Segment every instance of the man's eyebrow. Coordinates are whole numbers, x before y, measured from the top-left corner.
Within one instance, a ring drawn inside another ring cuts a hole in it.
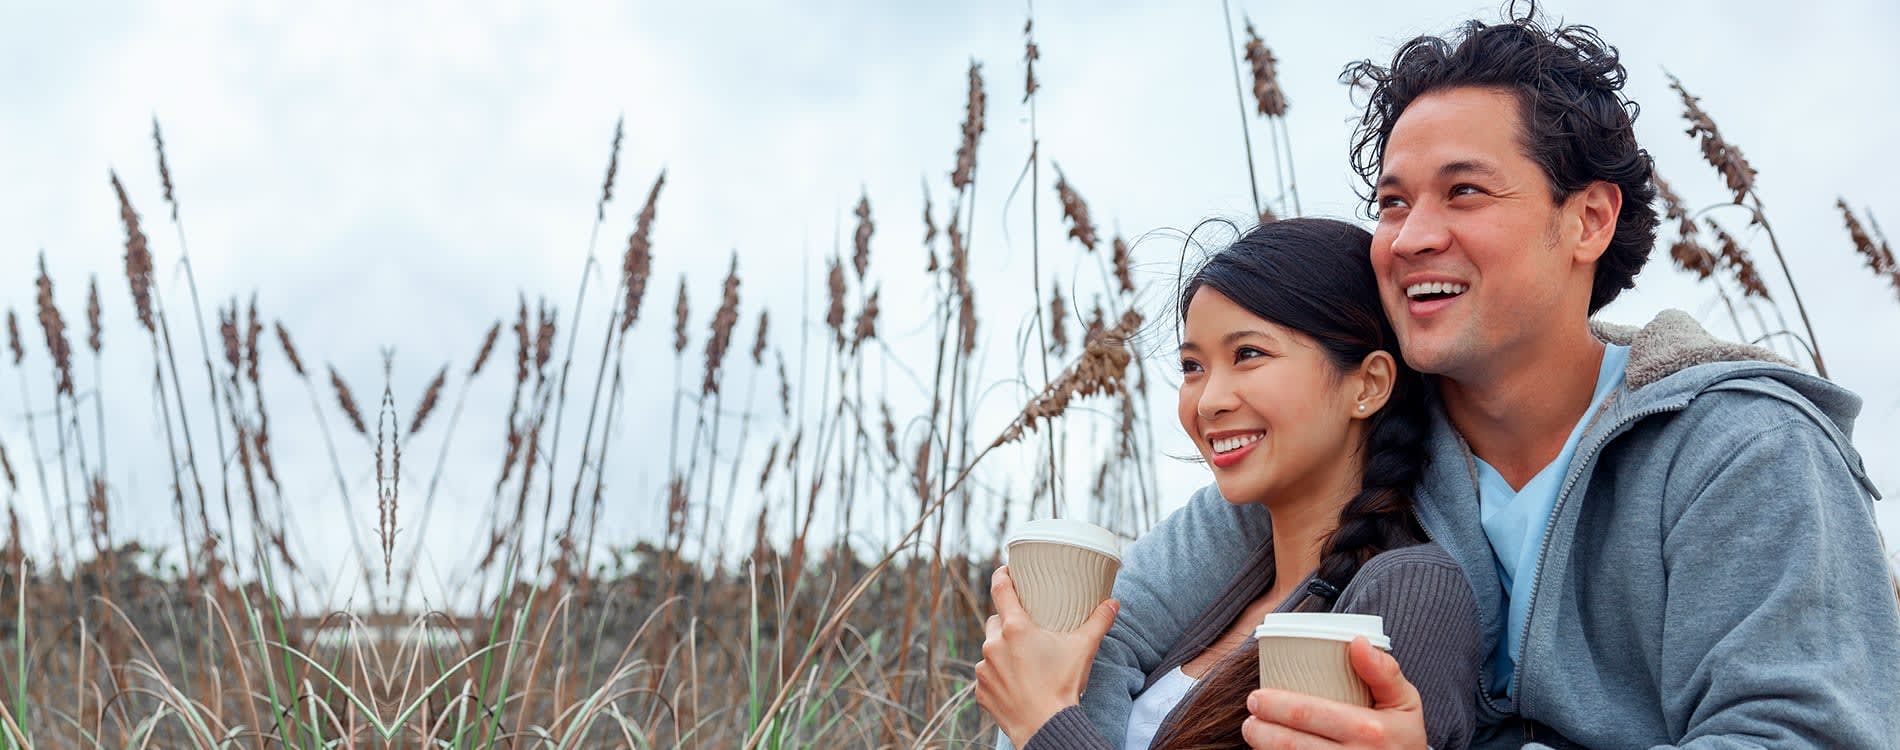
[[[1272,333],[1266,331],[1253,329],[1244,329],[1231,332],[1222,337],[1221,341],[1223,345],[1230,345],[1244,338],[1251,336],[1274,340],[1275,338]],[[1201,347],[1191,342],[1184,342],[1178,348],[1179,352],[1199,351]]]
[[[1501,173],[1496,167],[1487,162],[1474,159],[1467,159],[1446,163],[1437,169],[1437,178],[1444,179],[1464,175],[1474,175],[1494,177]],[[1401,180],[1395,175],[1388,173],[1382,175],[1375,187],[1381,189],[1401,185]]]

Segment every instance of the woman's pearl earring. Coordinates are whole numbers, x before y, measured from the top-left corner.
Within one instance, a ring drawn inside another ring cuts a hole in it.
[[[1367,407],[1365,404],[1362,403],[1358,405],[1358,412],[1365,412]]]

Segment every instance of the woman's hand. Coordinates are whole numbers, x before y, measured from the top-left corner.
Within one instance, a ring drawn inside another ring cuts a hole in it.
[[[1028,739],[1052,717],[1069,706],[1076,705],[1085,686],[1094,655],[1118,613],[1119,603],[1111,598],[1101,603],[1079,629],[1065,633],[1051,632],[1038,626],[1024,609],[1005,565],[992,574],[991,594],[998,613],[986,619],[982,658],[975,666],[977,703],[986,710],[1018,749],[1026,746]]]
[[[1282,690],[1256,689],[1247,700],[1251,716],[1242,724],[1243,736],[1252,748],[1315,750],[1334,748],[1422,749],[1427,747],[1421,695],[1403,675],[1396,660],[1361,636],[1351,643],[1348,656],[1355,671],[1370,689],[1374,703],[1370,709]]]

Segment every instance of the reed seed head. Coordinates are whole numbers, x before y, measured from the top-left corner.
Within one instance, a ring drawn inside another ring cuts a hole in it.
[[[177,220],[178,207],[175,198],[159,122],[154,115],[153,120],[153,137],[163,192],[163,198],[171,207],[171,217],[173,221]]]
[[[636,228],[629,240],[629,246],[623,264],[624,283],[626,294],[620,331],[624,334],[635,322],[650,275],[652,262],[651,249],[651,228],[656,215],[657,198],[665,182],[665,173],[663,169],[656,179],[636,220]]]
[[[301,378],[307,378],[307,374],[289,334],[280,321],[274,321],[274,326],[282,348],[295,373]]]
[[[1036,61],[1040,59],[1039,49],[1033,39],[1033,18],[1026,21],[1023,31],[1025,38],[1025,52],[1024,57],[1026,69],[1025,94],[1023,101],[1028,102],[1040,87],[1034,69]]]
[[[480,346],[477,355],[468,372],[467,377],[471,379],[479,373],[488,359],[498,338],[501,326],[501,321],[497,320],[486,333]]]
[[[1067,304],[1062,294],[1059,280],[1052,283],[1052,293],[1049,309],[1050,354],[1060,357],[1064,355],[1068,348],[1068,339],[1066,325],[1067,313]]]
[[[557,331],[558,307],[548,304],[544,297],[538,304],[539,324],[535,341],[534,366],[539,380],[545,380],[547,373],[547,366],[551,360]]]
[[[150,333],[156,331],[151,298],[151,289],[154,275],[152,260],[145,236],[140,227],[140,220],[130,203],[122,184],[114,171],[111,175],[111,182],[119,203],[122,222],[127,233],[125,263],[128,281],[140,322]]]
[[[1129,247],[1119,234],[1113,238],[1112,243],[1114,274],[1122,292],[1131,293],[1135,292],[1136,288],[1132,279],[1132,272],[1131,268],[1132,260]]]
[[[974,288],[966,288],[960,296],[959,321],[959,335],[962,353],[967,357],[975,353],[978,319],[975,313]]]
[[[21,341],[18,322],[16,313],[10,308],[7,313],[7,323],[8,345],[13,357],[13,363],[17,368],[23,360],[24,351]]]
[[[448,368],[446,363],[426,388],[407,433],[412,436],[419,431],[435,408],[446,380]]]
[[[977,161],[977,150],[980,138],[985,128],[986,98],[980,63],[972,61],[968,69],[968,88],[965,119],[962,124],[960,145],[956,153],[956,164],[951,176],[953,187],[961,192],[973,182]]]
[[[1260,212],[1257,222],[1261,225],[1272,223],[1279,219],[1273,212],[1270,206],[1262,206]]]
[[[349,388],[333,365],[328,367],[333,387],[336,393],[340,407],[350,421],[352,428],[365,437],[369,436],[367,425]]]
[[[875,338],[877,334],[876,324],[879,311],[879,289],[873,289],[858,317],[850,349],[855,353],[865,341]]]
[[[1277,61],[1273,54],[1256,32],[1251,22],[1247,21],[1245,25],[1248,40],[1245,45],[1245,55],[1250,64],[1253,78],[1253,92],[1256,98],[1258,114],[1268,117],[1284,117],[1289,103],[1277,80]]]
[[[1095,228],[1091,223],[1088,209],[1084,201],[1068,182],[1059,165],[1056,165],[1058,180],[1056,188],[1062,206],[1065,219],[1071,223],[1071,229],[1068,236],[1077,240],[1090,252],[1095,251],[1098,241]]]
[[[255,387],[259,382],[259,339],[262,329],[257,303],[257,294],[253,292],[248,305],[248,316],[245,330],[244,345],[246,358],[247,378]]]
[[[775,441],[769,447],[768,454],[764,462],[758,484],[758,490],[763,492],[770,480],[780,447],[779,442]]]
[[[939,233],[939,229],[934,220],[928,183],[927,179],[923,184],[923,220],[925,227],[925,235],[923,240],[928,256],[927,272],[936,272],[939,268],[939,262],[934,247],[934,242]]]
[[[89,283],[87,309],[88,335],[87,342],[89,347],[96,355],[100,354],[102,348],[101,311],[97,285],[96,274],[89,276]]]
[[[718,393],[723,360],[731,342],[731,337],[737,321],[739,279],[736,273],[736,251],[732,256],[728,275],[723,284],[721,305],[715,312],[705,350],[706,363],[702,389],[702,395],[712,395]]]
[[[37,279],[39,316],[48,349],[55,366],[57,382],[57,393],[73,396],[74,388],[71,367],[71,350],[66,336],[63,318],[55,304],[52,281],[46,270],[44,252],[39,255],[39,274]]]
[[[1900,265],[1884,238],[1878,244],[1852,211],[1843,198],[1837,198],[1837,206],[1842,213],[1844,224],[1855,247],[1857,253],[1863,256],[1869,268],[1878,276],[1885,276],[1895,288],[1896,293],[1900,293]]]
[[[867,272],[870,253],[870,241],[875,228],[867,195],[861,195],[861,200],[853,212],[858,220],[854,235],[854,249],[853,264],[859,279],[863,281]]]
[[[1706,219],[1707,225],[1714,234],[1721,249],[1719,256],[1721,263],[1733,273],[1737,283],[1742,289],[1745,296],[1751,296],[1766,300],[1772,300],[1764,282],[1750,256],[1737,240],[1712,219]]]
[[[762,356],[766,348],[769,323],[768,311],[762,308],[759,317],[755,342],[750,355],[756,366],[763,366]]]
[[[686,277],[682,274],[680,280],[675,311],[676,317],[674,345],[676,356],[682,354],[688,340],[686,330],[689,312]]]
[[[517,340],[517,386],[525,384],[530,374],[530,365],[533,342],[532,334],[529,327],[529,313],[524,294],[518,294],[518,312],[517,319],[513,327]]]
[[[231,369],[229,377],[234,387],[237,384],[243,369],[243,360],[241,336],[238,329],[239,315],[236,299],[232,298],[229,308],[220,307],[217,311],[219,318],[219,329],[225,360]]]
[[[88,485],[87,496],[87,508],[89,525],[96,549],[103,550],[111,549],[110,521],[104,477],[95,474]]]
[[[845,300],[845,277],[840,260],[834,256],[830,262],[827,286],[829,297],[829,305],[826,321],[829,328],[834,331],[837,346],[841,349],[846,342],[843,331],[843,325],[846,319]]]
[[[1652,182],[1664,204],[1665,213],[1667,217],[1678,222],[1678,239],[1671,245],[1670,252],[1672,259],[1678,267],[1696,275],[1698,279],[1707,279],[1714,274],[1718,266],[1718,260],[1714,254],[1700,244],[1698,227],[1668,183],[1657,173],[1652,170]]]
[[[1128,366],[1132,360],[1132,353],[1126,343],[1139,328],[1143,317],[1131,308],[1124,313],[1117,325],[1086,346],[1079,361],[1069,367],[1032,400],[995,441],[992,447],[1019,440],[1026,430],[1033,430],[1038,421],[1062,416],[1074,398],[1124,393]]]
[[[880,402],[880,407],[885,450],[893,463],[900,461],[899,450],[896,438],[896,430],[891,410],[888,402]]]
[[[787,418],[791,417],[791,391],[784,358],[782,351],[775,351],[778,372],[780,383],[780,402],[783,416]]]
[[[1714,121],[1699,105],[1699,98],[1689,94],[1676,77],[1670,74],[1670,87],[1680,95],[1684,106],[1684,118],[1690,124],[1685,133],[1699,139],[1701,151],[1706,161],[1722,175],[1733,196],[1733,202],[1739,204],[1753,187],[1757,173],[1737,147],[1725,141]]]
[[[928,503],[932,496],[931,491],[930,472],[932,440],[927,432],[921,436],[913,457],[912,474],[913,489],[921,502]]]
[[[610,152],[610,159],[603,184],[601,199],[597,205],[597,221],[604,221],[604,207],[611,199],[617,171],[618,155],[623,137],[624,115],[617,119]]]

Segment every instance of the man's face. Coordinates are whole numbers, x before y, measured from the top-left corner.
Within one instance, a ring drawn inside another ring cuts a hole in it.
[[[1418,370],[1462,381],[1482,377],[1489,367],[1514,367],[1517,353],[1560,326],[1580,288],[1586,308],[1593,262],[1579,268],[1566,241],[1561,207],[1553,203],[1543,170],[1522,152],[1516,99],[1500,89],[1456,88],[1421,96],[1403,111],[1388,140],[1376,193],[1379,216],[1371,253],[1383,305],[1399,338],[1406,361]]]

